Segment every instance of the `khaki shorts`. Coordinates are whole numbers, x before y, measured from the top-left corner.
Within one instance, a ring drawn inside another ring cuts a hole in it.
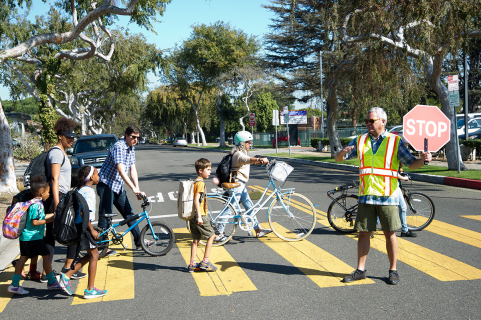
[[[383,232],[384,231],[394,231],[401,228],[401,224],[399,216],[399,210],[397,205],[375,205],[359,203],[358,208],[358,213],[356,217],[355,225],[355,229],[359,231],[369,232],[376,231],[377,217],[379,217]]]
[[[215,233],[211,224],[211,220],[206,216],[202,216],[203,224],[198,226],[197,221],[197,215],[195,215],[190,221],[189,219],[189,224],[190,230],[193,240],[200,240],[203,238],[206,240],[215,235]]]

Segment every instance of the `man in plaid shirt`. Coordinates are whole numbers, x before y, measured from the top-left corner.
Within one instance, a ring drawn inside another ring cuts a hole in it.
[[[399,276],[396,269],[398,246],[395,230],[401,227],[398,209],[399,198],[394,191],[397,187],[397,169],[400,162],[412,169],[417,169],[423,166],[425,161],[430,162],[432,158],[430,152],[423,152],[422,159],[417,159],[411,154],[402,139],[385,131],[387,116],[384,110],[376,107],[369,110],[365,121],[368,133],[357,137],[349,143],[347,147],[336,154],[335,159],[339,161],[356,157],[360,158],[360,187],[358,213],[356,217],[355,227],[359,232],[357,269],[342,281],[349,282],[366,278],[365,264],[370,247],[370,232],[375,231],[378,216],[386,239],[386,248],[390,263],[389,278],[388,283],[396,285],[399,281]]]
[[[107,157],[100,170],[100,180],[97,186],[97,193],[100,198],[98,227],[102,229],[107,229],[107,221],[104,214],[113,212],[113,204],[125,219],[135,214],[126,195],[126,191],[123,187],[125,183],[136,195],[140,201],[146,193],[140,191],[139,187],[137,170],[135,164],[135,151],[134,146],[138,141],[140,134],[140,130],[134,126],[130,126],[126,129],[124,139],[117,141],[111,148]],[[131,230],[137,250],[142,250],[140,242],[140,231],[137,225]],[[131,221],[127,225],[132,226],[136,221]]]

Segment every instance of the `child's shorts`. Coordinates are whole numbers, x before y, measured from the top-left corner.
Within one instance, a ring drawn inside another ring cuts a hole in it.
[[[20,250],[21,256],[27,256],[30,258],[37,257],[38,255],[42,256],[46,256],[50,254],[50,253],[43,239],[39,239],[41,240],[25,241],[20,241]]]
[[[190,231],[193,239],[196,240],[201,240],[202,238],[206,239],[206,240],[215,235],[215,233],[211,224],[211,222],[210,218],[206,216],[202,216],[203,224],[198,226],[197,221],[197,215],[195,215],[189,222]]]

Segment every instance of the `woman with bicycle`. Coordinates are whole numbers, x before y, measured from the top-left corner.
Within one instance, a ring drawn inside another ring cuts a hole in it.
[[[236,133],[234,139],[235,145],[229,153],[233,155],[232,159],[230,173],[231,171],[231,182],[235,182],[241,185],[232,190],[241,198],[239,200],[247,211],[254,206],[247,191],[246,186],[249,178],[250,168],[250,164],[262,164],[267,165],[269,162],[267,158],[255,158],[248,156],[248,152],[252,144],[253,137],[252,134],[246,131],[241,131]],[[252,218],[254,224],[253,228],[255,229],[257,239],[273,231],[269,229],[263,229],[261,228],[255,215],[253,215]],[[215,241],[223,241],[225,236],[223,232],[224,225],[218,227],[218,231],[221,231],[220,235],[216,237]]]

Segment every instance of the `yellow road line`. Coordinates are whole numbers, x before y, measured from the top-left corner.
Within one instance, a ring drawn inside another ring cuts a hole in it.
[[[471,245],[476,247],[481,248],[481,233],[470,230],[463,228],[450,224],[444,222],[433,220],[427,228],[423,229],[440,235],[451,239]],[[428,220],[424,217],[418,217],[408,216],[407,221],[408,225],[412,224],[411,220],[416,219],[417,225],[422,224]]]
[[[83,299],[83,295],[88,283],[88,276],[79,281],[72,304],[81,304],[105,301],[123,300],[135,298],[135,287],[133,261],[133,245],[131,235],[127,234],[123,239],[123,243],[129,247],[125,252],[121,245],[111,245],[110,248],[119,252],[114,256],[108,256],[98,261],[96,277],[94,283],[97,288],[109,291],[104,297],[92,299]],[[83,271],[88,273],[88,265],[86,265]]]
[[[462,217],[475,220],[481,221],[481,215],[463,215],[460,217]]]
[[[258,290],[242,269],[224,247],[220,246],[218,247],[213,247],[209,258],[212,263],[219,268],[216,272],[196,272],[192,273],[194,279],[199,289],[201,296],[229,295],[234,292],[249,291],[253,291]],[[190,263],[191,247],[191,243],[192,239],[190,234],[186,228],[178,228],[174,230],[176,237],[176,243],[185,261],[186,267]],[[197,262],[203,259],[205,247],[199,246],[197,250]]]
[[[310,242],[306,240],[290,242],[284,241],[274,235],[270,234],[259,239],[277,253],[302,272],[319,287],[335,287],[339,286],[367,284],[374,283],[374,281],[368,278],[364,280],[354,282],[349,284],[341,282],[342,278],[350,274],[353,270],[353,268],[334,256]],[[283,229],[281,225],[276,225],[276,229]],[[263,227],[267,227],[265,223]]]
[[[12,281],[12,277],[14,273],[15,269],[10,263],[0,274],[0,313],[4,311],[9,301],[10,301],[14,294],[8,292],[8,287]],[[28,274],[30,258],[24,266],[25,273]],[[21,287],[24,281],[25,280],[21,280],[19,284]],[[20,255],[19,255],[14,259],[19,259]],[[41,266],[41,264],[37,264],[37,270],[39,265]],[[45,291],[47,288],[45,285]],[[18,240],[17,245],[18,247]],[[8,240],[3,240],[6,241]],[[29,288],[24,288],[27,289]]]

